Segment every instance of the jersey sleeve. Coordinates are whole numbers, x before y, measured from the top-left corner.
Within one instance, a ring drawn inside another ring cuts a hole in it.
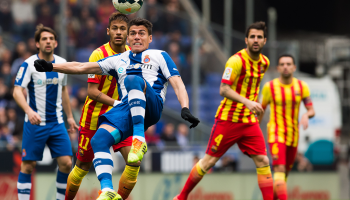
[[[20,67],[17,73],[15,81],[15,86],[27,87],[27,86],[31,79],[31,71],[29,66],[27,62],[23,62],[23,63]]]
[[[167,52],[162,52],[161,54],[164,59],[164,62],[160,62],[160,68],[162,72],[166,79],[168,79],[173,76],[180,76],[179,72],[176,66],[176,65]]]
[[[102,73],[102,75],[110,75],[116,77],[118,77],[118,72],[117,74],[116,67],[119,65],[121,57],[120,55],[122,54],[118,54],[113,56],[112,56],[102,59],[96,62],[99,64],[99,65],[101,69]]]
[[[262,101],[261,99],[262,106],[265,110],[266,108],[270,102],[271,100],[271,90],[269,82],[265,84],[262,91]]]
[[[236,56],[231,56],[233,57],[229,58],[226,64],[224,73],[223,74],[221,83],[227,83],[225,84],[231,85],[233,84],[237,76],[239,76],[240,72],[242,68],[242,63],[241,59]]]
[[[68,78],[67,74],[64,74],[63,81],[62,82],[62,86],[66,86],[67,84],[67,76]]]
[[[303,101],[305,106],[312,106],[312,101],[310,95],[310,91],[308,86],[307,83],[306,84],[303,80],[301,83],[302,83],[302,99]]]
[[[95,83],[99,84],[101,81],[101,79],[102,75],[94,74],[88,74],[88,78],[87,82],[90,83]]]

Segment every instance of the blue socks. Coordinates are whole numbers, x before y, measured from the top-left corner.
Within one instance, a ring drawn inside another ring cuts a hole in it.
[[[65,199],[65,195],[67,184],[67,180],[69,175],[68,173],[64,173],[58,170],[57,174],[56,183],[57,190],[56,199],[59,200],[63,200]]]

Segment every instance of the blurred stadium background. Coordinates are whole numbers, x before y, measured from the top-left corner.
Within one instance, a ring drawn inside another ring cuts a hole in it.
[[[278,76],[276,70],[277,56],[283,53],[289,53],[295,56],[298,69],[295,76],[309,84],[316,113],[307,130],[300,133],[299,152],[291,175],[288,181],[289,199],[349,199],[350,193],[349,179],[350,95],[350,27],[348,22],[350,1],[338,0],[326,3],[296,0],[288,2],[273,0],[145,0],[142,9],[129,17],[145,17],[153,23],[153,41],[150,48],[166,50],[177,65],[188,90],[191,103],[190,107],[195,116],[199,116],[202,124],[194,130],[189,130],[180,116],[180,106],[173,90],[169,87],[161,121],[146,132],[149,151],[143,161],[137,185],[128,200],[169,200],[178,193],[194,163],[203,156],[214,119],[215,112],[222,98],[219,94],[219,87],[225,63],[228,57],[245,47],[244,38],[245,27],[255,21],[266,21],[268,28],[268,41],[263,52],[271,60],[271,66],[264,79],[264,83]],[[12,97],[14,78],[21,63],[31,55],[37,53],[33,36],[36,25],[40,23],[55,29],[59,35],[59,44],[55,53],[71,61],[87,62],[92,51],[109,40],[106,34],[109,15],[115,11],[110,0],[0,0],[0,178],[0,199],[12,200],[17,198],[16,184],[21,162],[21,143],[24,113],[16,104]],[[223,157],[194,191],[190,200],[200,200],[262,199],[257,185],[254,164],[234,146]],[[43,161],[38,163],[34,178],[34,199],[54,200],[56,162],[52,160],[46,148]],[[81,109],[87,95],[87,75],[69,76],[69,88],[73,113],[78,124],[80,118]],[[76,199],[85,200],[96,198],[99,187],[93,168],[85,180]],[[124,162],[120,154],[115,154],[114,184],[118,184],[119,177],[124,167]],[[73,150],[76,151],[78,143],[78,133],[70,134]],[[269,111],[266,112],[262,127],[265,134]]]

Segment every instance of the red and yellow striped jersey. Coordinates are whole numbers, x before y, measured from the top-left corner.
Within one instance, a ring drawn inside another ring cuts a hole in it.
[[[296,147],[298,144],[298,140],[299,136],[298,127],[299,110],[301,101],[304,100],[305,106],[309,106],[313,104],[310,99],[310,92],[307,84],[304,82],[295,78],[293,78],[292,84],[286,85],[282,84],[278,78],[277,78],[269,82],[264,85],[262,93],[262,105],[264,109],[265,109],[269,103],[271,107],[270,120],[268,124],[268,142],[271,143],[279,142],[280,143],[284,143],[288,146],[292,146]]]
[[[251,59],[246,50],[243,49],[228,59],[222,79],[222,83],[225,83],[231,85],[231,89],[235,91],[242,96],[252,101],[257,101],[259,92],[260,83],[264,75],[268,68],[270,63],[267,57],[261,54],[259,60],[255,60]],[[221,120],[228,121],[243,123],[254,123],[258,122],[256,116],[242,103],[237,102],[232,100],[225,97],[221,102],[216,113],[216,118]]]
[[[91,99],[87,95],[85,103],[83,107],[80,122],[81,126],[90,130],[97,130],[98,117],[106,112],[112,108],[112,106],[109,106]],[[88,74],[88,83],[95,83],[99,84],[98,89],[103,93],[116,100],[120,99],[119,98],[118,89],[116,79],[112,76],[92,74]],[[89,59],[89,62],[96,62],[101,59],[111,56],[118,53],[113,51],[109,43],[107,43],[94,50]],[[124,50],[130,50],[130,47],[126,45]]]

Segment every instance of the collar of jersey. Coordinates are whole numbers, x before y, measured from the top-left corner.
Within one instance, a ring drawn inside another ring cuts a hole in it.
[[[54,59],[51,63],[55,63],[55,56]],[[39,54],[36,54],[38,58],[39,59],[41,58],[37,55]]]

